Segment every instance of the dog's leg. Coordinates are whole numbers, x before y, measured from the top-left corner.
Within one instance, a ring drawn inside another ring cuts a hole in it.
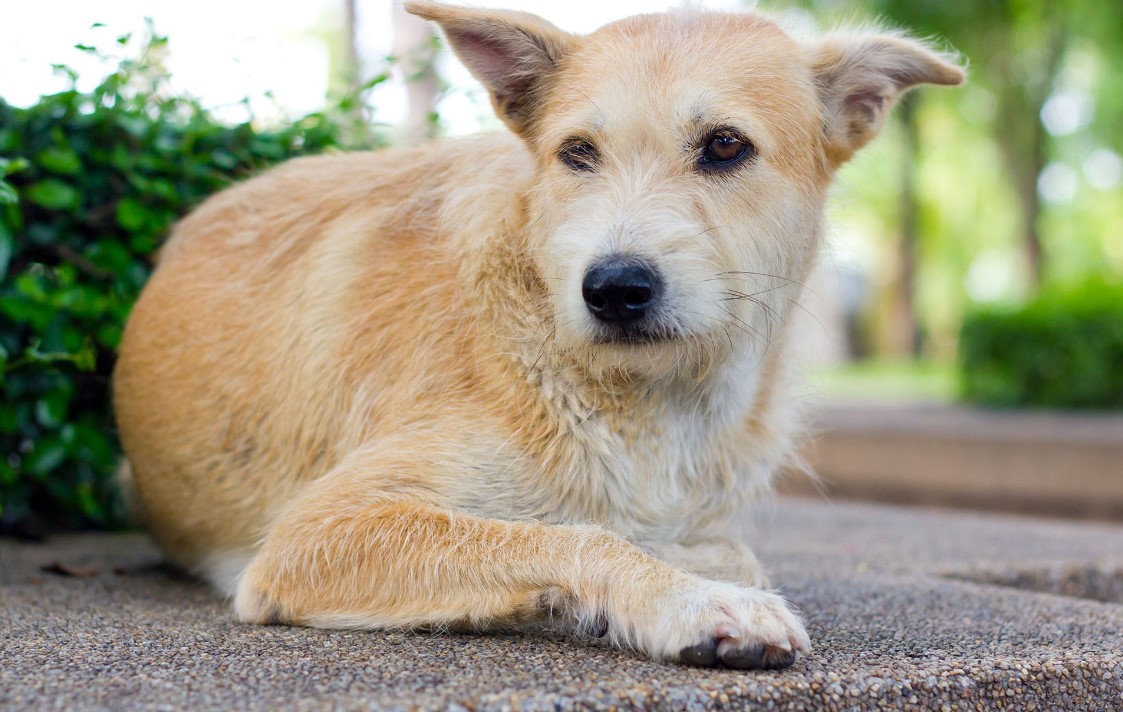
[[[709,538],[689,542],[663,543],[645,543],[643,548],[658,558],[674,566],[679,567],[704,578],[737,582],[755,587],[768,588],[770,584],[764,569],[753,552],[747,545],[731,539],[719,538]]]
[[[741,668],[776,668],[790,665],[810,644],[802,624],[783,599],[772,593],[728,583],[708,581],[665,564],[613,534],[595,527],[562,526],[485,519],[449,511],[422,495],[404,498],[374,469],[359,477],[353,470],[318,480],[277,520],[237,586],[234,605],[240,620],[259,623],[282,622],[317,626],[357,628],[448,626],[482,628],[528,620],[563,602],[586,627],[599,627],[616,644],[641,650],[652,657],[708,666],[721,664]]]

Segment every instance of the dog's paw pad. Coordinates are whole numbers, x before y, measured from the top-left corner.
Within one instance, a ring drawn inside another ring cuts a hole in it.
[[[710,641],[687,647],[682,649],[679,654],[679,660],[684,664],[696,667],[716,667],[718,663],[717,643],[714,639]]]
[[[740,647],[727,645],[728,641],[714,640],[683,648],[678,655],[680,663],[695,667],[716,667],[720,666],[743,670],[777,670],[791,666],[797,659],[799,654],[797,651],[776,646],[757,644]]]

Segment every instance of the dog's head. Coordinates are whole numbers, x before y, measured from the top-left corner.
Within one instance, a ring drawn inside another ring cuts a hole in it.
[[[453,50],[485,86],[502,121],[524,139],[538,163],[535,183],[528,195],[530,252],[551,296],[553,337],[561,348],[586,356],[592,368],[661,371],[692,361],[691,355],[712,357],[766,348],[771,328],[783,320],[813,260],[820,237],[824,195],[834,170],[877,133],[889,108],[902,92],[919,83],[959,84],[964,72],[921,44],[896,35],[836,34],[807,45],[793,40],[771,21],[757,14],[721,14],[689,10],[627,18],[583,37],[566,33],[534,15],[413,2],[406,9],[440,24]]]

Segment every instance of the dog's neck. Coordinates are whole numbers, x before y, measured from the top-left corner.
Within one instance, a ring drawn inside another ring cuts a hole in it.
[[[717,363],[694,367],[680,367],[655,375],[637,371],[612,370],[592,373],[583,359],[563,352],[541,353],[524,352],[516,358],[527,382],[533,384],[559,415],[583,421],[593,417],[616,418],[625,423],[635,423],[637,428],[652,425],[665,418],[687,418],[696,420],[699,426],[719,429],[732,426],[748,415],[755,399],[759,377],[759,358],[756,354],[735,353]]]
[[[543,438],[556,446],[545,451],[555,460],[545,471],[570,473],[569,478],[538,489],[542,498],[540,516],[561,521],[601,521],[644,540],[676,539],[698,532],[736,513],[766,485],[786,448],[787,432],[773,433],[771,372],[780,361],[771,356],[763,362],[751,357],[726,359],[695,381],[676,376],[645,380],[624,374],[594,379],[580,367],[559,354],[537,357],[525,353],[512,362],[537,405],[537,413],[522,413],[526,421],[545,423]],[[592,499],[587,492],[601,493]]]

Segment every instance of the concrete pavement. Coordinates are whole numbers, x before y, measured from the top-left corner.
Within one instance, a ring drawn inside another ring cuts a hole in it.
[[[775,580],[804,613],[816,649],[793,667],[776,673],[705,670],[653,663],[592,641],[549,634],[457,635],[330,631],[237,625],[224,603],[196,582],[175,577],[158,566],[159,554],[141,535],[67,535],[40,546],[0,541],[0,709],[470,709],[487,710],[764,708],[798,710],[932,709],[1123,710],[1123,526],[786,498],[758,515],[756,549]]]

